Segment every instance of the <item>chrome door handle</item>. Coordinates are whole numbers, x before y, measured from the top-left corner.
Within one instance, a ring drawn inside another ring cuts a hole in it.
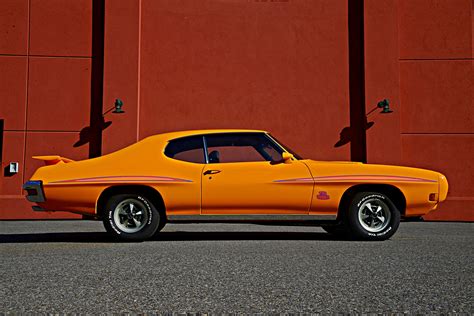
[[[203,174],[203,175],[216,174],[221,172],[221,170],[206,170]]]

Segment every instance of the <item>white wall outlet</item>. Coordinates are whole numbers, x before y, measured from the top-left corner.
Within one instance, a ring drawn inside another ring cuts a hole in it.
[[[9,167],[9,173],[14,174],[18,173],[19,167],[19,163],[17,162],[10,162]]]

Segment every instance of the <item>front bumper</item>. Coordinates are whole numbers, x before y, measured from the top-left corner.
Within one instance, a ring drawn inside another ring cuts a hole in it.
[[[28,201],[38,203],[45,202],[45,197],[43,189],[42,181],[38,180],[38,181],[31,180],[26,182],[23,186],[23,190],[27,191],[27,193],[26,197]]]

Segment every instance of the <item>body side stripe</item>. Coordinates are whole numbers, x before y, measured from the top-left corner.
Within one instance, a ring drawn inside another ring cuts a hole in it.
[[[341,175],[337,176],[320,176],[314,177],[315,181],[323,181],[346,180],[383,180],[402,181],[425,182],[437,182],[436,180],[432,180],[428,179],[413,177],[402,176],[382,175]]]
[[[310,182],[314,181],[313,178],[296,178],[294,179],[288,179],[274,180],[273,182],[281,183],[290,182]]]
[[[401,176],[379,175],[341,175],[339,176],[318,176],[311,178],[306,178],[284,179],[274,180],[274,182],[279,183],[292,183],[313,181],[318,182],[340,182],[363,181],[385,181],[408,182],[420,182],[435,183],[438,181],[434,180],[412,177]]]
[[[102,176],[104,177],[81,178],[62,180],[52,181],[47,184],[75,183],[98,183],[102,182],[106,183],[117,182],[119,183],[124,182],[194,182],[191,180],[160,176]]]

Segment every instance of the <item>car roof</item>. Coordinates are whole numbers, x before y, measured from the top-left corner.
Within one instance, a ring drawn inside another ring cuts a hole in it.
[[[169,140],[171,139],[189,136],[208,134],[231,133],[267,133],[267,132],[263,130],[241,129],[204,129],[200,130],[191,130],[171,132],[159,134],[150,137],[157,137],[164,138]]]

